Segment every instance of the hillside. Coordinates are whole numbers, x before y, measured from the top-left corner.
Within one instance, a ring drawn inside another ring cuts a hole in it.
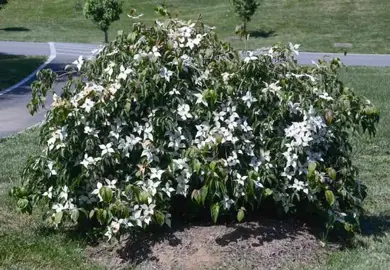
[[[325,1],[311,0],[262,0],[262,4],[249,26],[253,37],[249,44],[249,48],[255,48],[273,44],[277,42],[286,42],[290,41],[302,44],[302,50],[309,51],[335,51],[332,45],[336,42],[346,42],[354,44],[353,52],[377,53],[390,53],[390,37],[388,33],[390,18],[390,0],[329,0]],[[0,40],[58,41],[73,42],[102,42],[103,34],[88,20],[84,18],[82,8],[83,0],[12,0],[0,14]],[[111,39],[118,29],[128,29],[132,22],[125,14],[131,8],[135,8],[141,13],[145,13],[144,20],[151,21],[155,15],[152,7],[165,2],[171,12],[185,18],[196,19],[198,15],[202,14],[206,22],[217,27],[217,31],[236,46],[241,48],[245,46],[234,36],[234,28],[238,21],[230,9],[230,0],[125,0],[125,11],[120,22],[115,22],[110,32]]]

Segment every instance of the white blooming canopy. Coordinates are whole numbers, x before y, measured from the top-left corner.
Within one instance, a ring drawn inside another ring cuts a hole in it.
[[[183,196],[211,209],[211,216],[215,222],[221,213],[235,211],[239,220],[262,205],[262,201],[267,198],[287,213],[299,210],[302,205],[313,206],[316,211],[329,213],[331,223],[336,220],[352,226],[353,222],[347,217],[358,217],[365,189],[356,179],[356,171],[350,161],[349,131],[360,126],[374,132],[378,114],[368,101],[357,96],[337,79],[338,59],[328,63],[320,61],[315,67],[300,67],[293,58],[297,46],[276,46],[263,55],[250,54],[242,59],[229,45],[218,40],[212,29],[199,22],[194,23],[170,19],[163,22],[157,21],[150,28],[136,22],[130,35],[121,34],[98,53],[95,60],[80,59],[76,62],[81,78],[71,80],[64,88],[61,96],[56,96],[42,129],[41,136],[45,148],[42,156],[31,159],[24,172],[23,186],[14,189],[13,194],[19,198],[19,207],[28,211],[40,200],[45,200],[50,207],[49,220],[57,226],[69,220],[80,224],[96,220],[109,238],[128,229],[147,226],[152,222],[171,225],[172,199]],[[33,89],[34,98],[30,106],[33,112],[40,103],[42,92],[46,92],[51,76],[43,73]]]

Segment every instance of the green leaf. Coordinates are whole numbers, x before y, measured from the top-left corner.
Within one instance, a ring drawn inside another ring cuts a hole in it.
[[[308,175],[310,176],[314,175],[315,169],[316,171],[317,164],[315,162],[311,162],[308,167]]]
[[[205,203],[205,201],[207,197],[208,192],[208,188],[207,186],[203,186],[200,190],[200,199],[202,204],[204,205]]]
[[[155,211],[154,216],[155,219],[157,224],[159,224],[161,227],[165,222],[165,216],[162,212],[158,211]]]
[[[29,204],[29,201],[27,199],[23,198],[21,200],[20,198],[17,202],[17,207],[22,210],[27,208]]]
[[[327,190],[326,189],[325,194],[326,199],[330,206],[332,206],[334,204],[335,200],[335,198],[333,192],[331,190]]]
[[[330,125],[332,123],[333,119],[333,114],[332,110],[327,110],[325,113],[325,120],[326,120],[328,125]]]
[[[214,172],[215,171],[216,163],[215,161],[212,161],[209,166],[212,172]]]
[[[63,216],[63,212],[61,211],[59,212],[58,212],[55,214],[54,221],[56,224],[60,224]]]
[[[94,209],[93,211],[92,209],[89,214],[89,218],[92,219],[95,213]]]
[[[237,220],[240,222],[244,219],[245,215],[245,213],[244,208],[240,208],[237,214]]]
[[[79,218],[79,210],[75,209],[74,208],[71,212],[71,218],[74,223],[78,223],[77,222]]]
[[[107,203],[111,202],[111,201],[113,197],[113,193],[111,189],[111,188],[106,187],[102,187],[99,191],[100,195],[105,203]]]
[[[219,215],[220,206],[219,203],[214,203],[211,207],[211,216],[214,223],[216,223],[218,219]]]
[[[329,176],[332,180],[336,180],[337,176],[337,172],[332,168],[329,168],[328,170],[328,174]]]
[[[196,201],[197,204],[201,204],[201,200],[200,191],[195,189],[196,190],[193,190],[191,197],[194,201]]]
[[[197,173],[199,173],[201,166],[201,164],[198,159],[195,159],[193,162],[193,170]]]
[[[273,194],[273,191],[271,189],[267,188],[265,190],[265,196],[269,196]]]
[[[131,103],[129,102],[127,102],[125,106],[125,110],[128,114],[130,111],[131,107]]]

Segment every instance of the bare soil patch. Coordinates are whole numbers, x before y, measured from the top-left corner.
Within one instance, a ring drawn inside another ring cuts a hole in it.
[[[155,234],[146,234],[133,242],[129,240],[123,241],[119,244],[111,245],[105,244],[89,249],[92,258],[103,265],[108,269],[125,269],[132,266],[138,269],[159,269],[163,270],[176,269],[190,270],[201,269],[288,269],[318,262],[326,256],[328,250],[322,246],[321,242],[305,224],[292,221],[283,221],[268,219],[235,224],[204,226],[186,226]]]

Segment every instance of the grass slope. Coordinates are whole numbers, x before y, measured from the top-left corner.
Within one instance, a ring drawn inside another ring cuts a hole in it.
[[[29,75],[45,61],[45,57],[30,57],[15,55],[8,55],[0,54],[0,91],[5,89],[17,83]]]
[[[253,37],[248,44],[249,48],[255,48],[271,45],[277,42],[292,42],[302,44],[302,50],[330,52],[337,50],[332,47],[334,43],[346,42],[354,44],[353,52],[378,53],[390,53],[390,37],[387,33],[390,25],[390,0],[329,0],[325,1],[311,0],[262,0],[258,11],[249,26]],[[85,19],[82,10],[83,0],[36,0],[32,1],[18,0],[12,0],[1,13],[0,26],[0,40],[58,41],[98,43],[103,41],[103,35],[89,20]],[[225,39],[231,42],[237,47],[243,48],[244,44],[234,36],[234,28],[239,23],[231,8],[229,0],[126,0],[121,21],[114,23],[110,32],[111,38],[119,29],[128,30],[132,22],[126,15],[130,8],[135,8],[141,13],[145,14],[142,20],[151,21],[156,17],[152,9],[158,4],[165,3],[173,14],[185,18],[196,19],[201,13],[206,23],[216,26],[218,33]]]
[[[365,269],[390,269],[390,168],[389,164],[390,160],[390,124],[390,107],[389,103],[390,95],[388,88],[390,84],[390,69],[364,68],[349,68],[343,76],[350,86],[354,86],[358,93],[364,95],[381,109],[381,123],[376,137],[371,139],[366,136],[357,138],[354,159],[361,171],[360,177],[369,187],[369,195],[365,203],[366,215],[362,222],[363,234],[356,239],[357,244],[355,248],[335,252],[330,254],[324,262],[309,267],[308,269]],[[19,176],[28,155],[39,153],[37,131],[32,131],[0,142],[0,269],[99,269],[99,266],[94,264],[86,258],[83,240],[71,238],[63,233],[54,233],[47,229],[40,218],[39,213],[29,216],[18,213],[14,211],[15,206],[13,201],[6,195],[9,189],[19,181]]]

